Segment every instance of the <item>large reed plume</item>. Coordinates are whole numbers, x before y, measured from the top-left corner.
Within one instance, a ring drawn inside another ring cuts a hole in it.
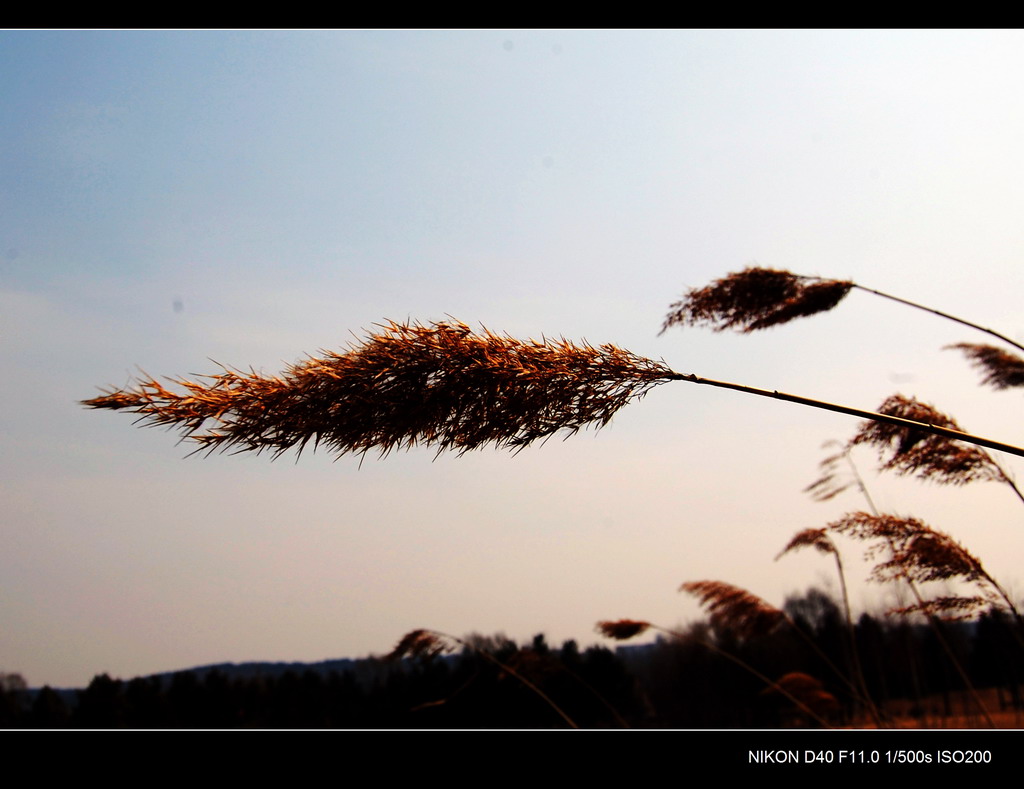
[[[134,388],[112,391],[83,403],[90,407],[133,411],[145,424],[175,427],[205,450],[271,451],[275,455],[313,443],[339,455],[379,450],[381,454],[419,444],[460,453],[490,444],[516,450],[560,432],[570,435],[589,425],[605,426],[620,407],[675,376],[666,366],[608,344],[597,347],[561,340],[523,341],[485,331],[477,334],[460,322],[423,324],[391,322],[340,354],[331,351],[292,366],[279,377],[230,371],[205,377],[209,384],[180,379],[171,381],[187,391],[179,395],[151,379],[138,381]]]
[[[390,322],[343,352],[325,351],[272,377],[225,368],[222,373],[205,376],[206,382],[170,378],[186,392],[174,392],[150,377],[138,380],[132,388],[108,390],[106,394],[81,402],[89,408],[129,411],[140,415],[137,422],[176,428],[202,450],[269,451],[276,456],[294,447],[300,452],[310,443],[339,455],[377,450],[381,453],[420,445],[460,453],[490,445],[515,451],[559,433],[568,436],[590,425],[605,426],[619,409],[665,381],[682,381],[734,390],[938,434],[1024,456],[1023,449],[943,427],[771,390],[673,372],[664,364],[611,345],[576,344],[565,339],[524,341],[486,331],[475,333],[458,321],[423,324]]]

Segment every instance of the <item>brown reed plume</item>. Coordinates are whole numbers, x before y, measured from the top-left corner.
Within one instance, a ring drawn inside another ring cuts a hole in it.
[[[635,620],[623,619],[612,621],[602,621],[597,623],[596,630],[604,636],[617,640],[627,640],[642,634],[654,626],[650,622]]]
[[[949,618],[962,618],[978,613],[979,609],[993,607],[1008,611],[1020,622],[1020,616],[1006,591],[986,570],[980,560],[949,535],[933,528],[916,518],[855,512],[847,515],[829,525],[828,529],[871,544],[866,557],[875,562],[883,554],[889,556],[885,560],[877,561],[870,576],[877,582],[908,581],[919,599],[915,605],[894,609],[891,613],[906,613],[917,612]],[[927,582],[960,582],[972,585],[978,593],[973,595],[948,595],[927,601],[916,592],[917,585]]]
[[[523,341],[489,332],[474,333],[464,324],[455,321],[426,324],[390,322],[342,353],[329,352],[292,366],[279,377],[231,371],[205,377],[208,384],[181,379],[171,381],[187,390],[179,395],[151,379],[138,381],[134,388],[113,391],[82,403],[90,408],[125,409],[140,415],[138,422],[174,427],[204,450],[270,451],[276,456],[295,446],[300,452],[310,441],[338,455],[409,448],[419,444],[460,453],[490,444],[516,450],[560,432],[570,435],[589,425],[605,426],[622,406],[675,375],[666,366],[609,344],[596,347],[563,340]]]
[[[880,582],[904,580],[917,602],[913,605],[894,608],[888,613],[900,615],[919,613],[924,615],[936,638],[988,725],[994,728],[994,723],[962,664],[949,644],[940,620],[968,618],[988,606],[1009,610],[1014,615],[1019,631],[1024,632],[1024,623],[1012,602],[1000,585],[986,572],[979,561],[951,537],[935,530],[916,518],[854,512],[830,524],[828,529],[870,544],[865,554],[866,560],[875,561],[881,554],[889,557],[876,563],[871,575],[872,579]],[[925,580],[948,581],[964,581],[972,584],[982,593],[977,595],[948,595],[926,599],[918,585]]]
[[[867,445],[875,447],[883,461],[882,468],[902,475],[915,474],[922,478],[948,484],[964,484],[974,481],[1002,480],[1003,476],[991,457],[980,448],[964,446],[945,437],[925,432],[917,429],[872,421],[865,422],[850,442],[850,446]],[[886,399],[879,408],[880,413],[963,432],[955,420],[939,411],[933,406],[897,393]]]
[[[428,659],[455,651],[455,647],[452,637],[426,629],[417,629],[406,634],[384,659],[391,660],[399,660],[406,657]]]
[[[961,343],[947,346],[945,348],[961,350],[976,368],[982,369],[984,375],[982,383],[998,390],[1024,386],[1024,360],[1016,355],[990,345]]]
[[[743,589],[723,582],[706,580],[681,584],[680,590],[694,595],[708,611],[711,622],[714,626],[727,630],[742,638],[753,638],[770,632],[787,618],[784,613],[762,599]]]
[[[481,649],[469,641],[438,631],[426,629],[416,629],[405,635],[385,658],[387,660],[399,660],[406,657],[431,659],[441,654],[453,652],[459,648],[468,649],[516,679],[535,694],[563,719],[570,728],[579,728],[573,719],[534,683],[514,668],[501,661],[485,649]],[[433,706],[444,702],[444,700],[421,706]],[[616,711],[615,716],[621,721]]]
[[[917,428],[875,421],[867,421],[849,443],[849,446],[868,445],[875,447],[883,461],[880,468],[893,471],[900,475],[913,475],[942,484],[961,485],[978,481],[997,481],[1008,485],[1023,502],[1024,496],[1007,472],[985,451],[977,446],[966,446],[945,436],[925,432]],[[879,408],[879,413],[959,432],[963,432],[955,420],[930,405],[896,393],[888,398]]]
[[[777,560],[786,554],[804,547],[811,547],[824,554],[838,555],[837,549],[824,528],[808,528],[796,534],[779,554],[775,558]]]
[[[660,333],[674,326],[709,324],[717,331],[733,329],[747,333],[785,323],[795,319],[830,310],[842,300],[853,286],[852,282],[806,278],[781,270],[751,267],[741,272],[731,274],[701,289],[692,289],[680,300],[672,304]]]
[[[1022,351],[1023,345],[994,330],[936,309],[846,280],[834,280],[815,276],[799,275],[783,270],[750,267],[741,272],[731,274],[703,288],[689,290],[682,299],[672,304],[661,333],[674,326],[709,324],[715,330],[735,329],[744,333],[766,328],[833,309],[853,288],[927,312],[988,334]]]

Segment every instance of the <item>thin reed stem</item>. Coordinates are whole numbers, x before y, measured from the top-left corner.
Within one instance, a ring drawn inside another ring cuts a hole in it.
[[[1004,335],[991,329],[933,308],[852,282],[852,288],[860,290],[927,312],[988,334],[1024,352],[1024,346]],[[804,277],[810,279],[820,280],[820,277]]]
[[[683,374],[675,373],[670,376],[670,380],[680,380],[743,392],[850,415],[878,422],[886,423],[909,429],[913,429],[997,450],[1024,457],[1024,448],[1018,447],[993,440],[936,425],[924,423],[889,415],[850,407],[772,390],[767,390],[734,383],[700,377],[694,374]]]

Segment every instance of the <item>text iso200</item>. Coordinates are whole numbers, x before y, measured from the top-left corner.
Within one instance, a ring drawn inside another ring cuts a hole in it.
[[[937,753],[937,763],[975,764],[986,764],[991,763],[992,758],[990,750],[939,750]]]

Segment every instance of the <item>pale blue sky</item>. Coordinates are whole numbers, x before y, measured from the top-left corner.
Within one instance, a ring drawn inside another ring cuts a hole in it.
[[[683,291],[754,263],[852,280],[986,323],[1020,340],[1024,111],[1017,99],[1024,70],[1024,34],[1013,31],[8,32],[0,36],[0,344],[3,447],[0,670],[22,672],[32,684],[83,685],[99,671],[124,677],[220,661],[307,660],[381,653],[414,627],[594,641],[596,620],[631,616],[671,625],[694,618],[698,609],[675,591],[682,581],[712,578],[744,586],[774,602],[829,578],[830,565],[813,556],[771,560],[794,533],[863,506],[854,496],[816,505],[799,492],[815,475],[823,441],[851,436],[856,420],[728,392],[672,383],[622,411],[609,428],[510,455],[495,450],[436,460],[429,449],[377,459],[225,456],[188,458],[172,433],[134,428],[128,415],[85,411],[76,402],[136,374],[173,375],[213,372],[216,362],[273,373],[321,347],[338,348],[381,319],[458,319],[514,334],[612,342],[685,371],[873,409],[896,390],[933,402],[976,432],[1021,445],[1020,393],[983,391],[965,361],[941,346],[984,337],[858,292],[829,314],[745,338],[696,329],[656,336],[668,307]],[[859,457],[881,505],[955,534],[1019,594],[1024,515],[1011,492],[992,485],[953,490],[872,475],[867,453]],[[880,592],[858,584],[852,596],[860,606],[881,606]]]

